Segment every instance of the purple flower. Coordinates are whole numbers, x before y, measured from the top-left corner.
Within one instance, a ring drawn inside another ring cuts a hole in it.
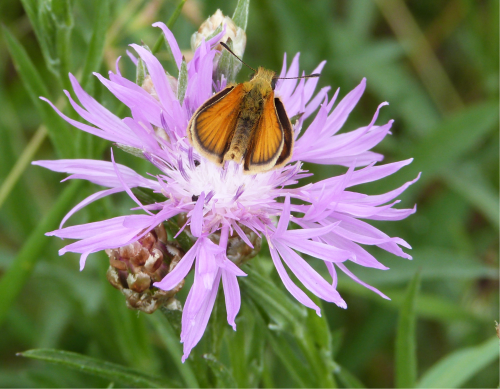
[[[386,235],[363,220],[400,220],[415,212],[415,209],[395,209],[396,199],[414,180],[388,193],[372,196],[348,190],[352,186],[377,180],[392,174],[412,161],[408,160],[377,166],[384,156],[369,151],[389,133],[392,121],[382,125],[375,125],[381,103],[369,125],[347,133],[337,134],[365,90],[365,79],[335,106],[339,91],[329,100],[327,86],[314,95],[318,78],[277,80],[276,93],[283,102],[290,118],[302,114],[294,125],[296,141],[291,162],[280,169],[254,175],[244,175],[242,165],[231,162],[220,168],[197,154],[186,139],[186,127],[191,116],[202,103],[226,85],[216,85],[212,79],[215,46],[225,31],[199,46],[187,67],[188,81],[183,103],[178,100],[176,82],[170,82],[161,64],[150,52],[138,45],[131,45],[147,67],[150,85],[144,88],[122,77],[118,69],[109,73],[109,79],[96,75],[115,96],[130,108],[132,116],[120,120],[84,91],[72,74],[70,79],[80,105],[66,92],[71,105],[90,125],[74,121],[54,108],[65,120],[80,129],[125,147],[136,149],[158,169],[157,175],[146,178],[116,162],[111,153],[111,162],[88,160],[39,161],[34,164],[71,175],[66,179],[85,179],[107,188],[88,197],[73,208],[63,220],[59,229],[46,234],[78,240],[60,250],[60,254],[75,252],[81,254],[80,265],[82,270],[89,254],[126,245],[138,240],[161,222],[185,212],[191,233],[197,240],[175,268],[154,286],[164,290],[171,290],[183,280],[194,265],[194,283],[187,298],[183,312],[181,340],[184,344],[184,361],[202,336],[212,310],[221,278],[226,302],[228,323],[236,330],[235,319],[241,304],[237,277],[247,275],[226,256],[228,237],[237,234],[248,246],[253,247],[241,226],[267,238],[272,259],[285,286],[296,299],[319,314],[321,309],[289,278],[284,263],[309,291],[322,299],[346,309],[346,304],[336,289],[338,268],[356,281],[386,298],[382,293],[358,279],[343,263],[349,260],[366,267],[387,269],[360,245],[375,245],[403,258],[411,258],[400,247],[411,248],[404,240]],[[93,223],[63,228],[63,224],[74,213],[95,200],[125,190],[143,212]],[[312,175],[301,168],[303,162],[343,165],[349,169],[344,174],[299,187],[300,178]],[[135,187],[149,188],[166,197],[163,202],[143,206],[130,189]],[[297,253],[306,254],[323,260],[333,280],[329,283]],[[182,55],[173,35],[163,23],[156,23],[164,32],[178,68],[182,66]],[[288,69],[286,55],[280,77],[299,76],[299,57],[297,53]],[[304,120],[314,114],[314,119],[307,129],[303,129]],[[218,246],[209,237],[214,233],[221,234]],[[326,62],[322,62],[313,72],[319,74]],[[288,230],[290,222],[299,228]],[[300,205],[291,202],[292,198],[300,201]]]

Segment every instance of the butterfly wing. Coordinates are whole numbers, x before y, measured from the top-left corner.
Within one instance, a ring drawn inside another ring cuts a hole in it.
[[[188,125],[188,132],[190,142],[201,155],[215,163],[221,165],[223,161],[223,157],[230,145],[239,115],[242,100],[244,96],[243,84],[226,88],[209,99],[196,111]]]
[[[275,106],[273,91],[266,102],[261,116],[253,132],[248,151],[245,157],[245,164],[244,169],[249,173],[257,173],[267,171],[273,169],[282,152],[284,144],[284,136],[282,127],[280,124]]]
[[[274,101],[279,121],[283,131],[284,139],[284,145],[281,153],[279,157],[276,162],[275,169],[284,166],[290,159],[292,155],[294,142],[294,134],[292,125],[283,104],[279,98],[275,98]]]

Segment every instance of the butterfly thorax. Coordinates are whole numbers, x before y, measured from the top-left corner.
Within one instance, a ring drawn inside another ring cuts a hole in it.
[[[262,114],[266,101],[274,96],[271,84],[272,79],[275,73],[272,71],[259,67],[255,75],[250,81],[243,83],[244,92],[244,96],[241,102],[240,113],[234,134],[228,151],[223,159],[230,160],[234,160],[238,162],[245,157],[244,152],[247,148],[243,146],[248,144]]]

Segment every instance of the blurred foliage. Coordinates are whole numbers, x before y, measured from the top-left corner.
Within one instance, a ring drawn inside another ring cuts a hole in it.
[[[134,80],[135,70],[126,57],[127,45],[142,40],[152,48],[160,33],[150,24],[170,19],[178,2],[171,0],[1,0],[0,19],[4,28],[0,41],[0,345],[0,387],[93,387],[173,384],[182,386],[345,387],[388,387],[409,382],[421,387],[497,387],[499,370],[495,322],[498,318],[499,180],[498,90],[499,80],[499,0],[251,0],[247,30],[248,43],[244,58],[250,65],[280,70],[284,51],[289,62],[295,53],[301,51],[301,67],[308,74],[323,58],[328,61],[318,86],[332,85],[344,95],[367,76],[367,91],[344,127],[348,131],[369,122],[379,102],[388,101],[392,104],[382,110],[380,121],[395,118],[392,134],[375,149],[385,154],[387,162],[414,157],[414,162],[393,177],[361,187],[364,193],[382,193],[414,178],[421,170],[422,178],[402,195],[402,206],[418,205],[418,212],[405,221],[375,224],[390,235],[405,238],[414,248],[412,262],[373,249],[374,253],[391,271],[350,267],[360,278],[382,290],[392,301],[385,300],[343,277],[338,287],[349,307],[346,311],[324,303],[322,319],[295,302],[281,284],[264,250],[246,270],[253,275],[241,283],[244,304],[237,320],[238,332],[217,323],[225,318],[223,298],[218,301],[209,327],[193,358],[181,365],[177,332],[159,312],[150,318],[126,309],[122,296],[106,282],[107,260],[103,254],[94,254],[81,274],[76,255],[56,256],[62,242],[41,236],[43,229],[54,229],[65,211],[96,189],[89,184],[58,184],[62,176],[28,164],[31,160],[65,157],[108,158],[109,145],[65,124],[37,97],[43,94],[74,119],[78,116],[68,106],[61,89],[69,89],[68,72],[72,72],[99,101],[122,117],[127,114],[90,72],[107,73],[120,55],[122,72]],[[190,35],[218,7],[231,16],[237,1],[187,0],[173,29],[182,49],[188,52]],[[74,223],[98,220],[125,213],[132,203],[124,195],[99,201],[72,218]],[[147,171],[145,163],[117,150],[119,161],[140,171]],[[338,172],[323,166],[308,166],[317,179]],[[55,362],[51,364],[17,356],[17,352],[37,348],[66,350],[70,354],[48,350],[28,351],[25,356]],[[421,288],[408,288],[418,270]],[[170,59],[165,49],[158,54],[168,69]],[[238,78],[245,80],[249,72],[244,68]]]

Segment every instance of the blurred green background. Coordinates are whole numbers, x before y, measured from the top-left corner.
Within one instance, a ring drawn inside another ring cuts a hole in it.
[[[86,183],[58,183],[63,176],[28,164],[33,159],[109,157],[109,145],[86,136],[64,123],[36,96],[45,95],[75,119],[61,90],[68,87],[67,71],[74,73],[89,92],[110,109],[125,117],[119,103],[90,75],[93,70],[105,75],[122,55],[122,71],[134,80],[134,70],[125,53],[128,44],[142,41],[152,47],[160,33],[151,23],[168,20],[179,2],[167,0],[51,0],[1,0],[0,17],[3,28],[0,47],[0,387],[105,387],[110,384],[146,386],[145,382],[90,375],[55,364],[15,356],[17,352],[38,348],[67,350],[175,381],[181,386],[229,386],[298,387],[330,386],[403,387],[415,382],[418,387],[497,387],[499,372],[495,320],[498,321],[499,175],[498,91],[499,83],[499,0],[251,0],[244,60],[251,65],[280,70],[284,51],[290,57],[301,51],[301,68],[310,73],[321,60],[328,60],[318,86],[340,87],[342,97],[367,76],[367,90],[343,130],[351,130],[368,123],[380,101],[391,102],[382,111],[379,123],[395,118],[392,134],[374,150],[386,154],[385,163],[413,157],[414,162],[392,177],[358,188],[365,193],[383,193],[423,173],[421,179],[402,195],[401,207],[419,206],[416,214],[401,222],[373,223],[389,235],[402,237],[412,245],[413,261],[397,258],[381,250],[371,250],[391,271],[349,267],[357,275],[392,298],[389,302],[340,275],[339,290],[348,304],[347,311],[324,303],[322,320],[310,315],[289,297],[271,266],[265,248],[246,270],[256,273],[254,282],[241,282],[244,304],[237,320],[238,332],[217,324],[224,304],[218,307],[193,360],[180,366],[178,337],[160,313],[150,316],[127,310],[121,295],[106,282],[107,259],[103,253],[91,255],[83,272],[78,272],[78,256],[56,254],[64,242],[41,234],[56,227],[66,211],[98,188]],[[189,38],[203,20],[219,8],[231,16],[237,1],[187,1],[173,29],[182,50],[189,50]],[[71,219],[72,224],[123,214],[134,204],[124,195],[97,202]],[[143,162],[119,151],[118,161],[143,172],[149,168]],[[307,166],[319,179],[340,171],[325,167]],[[203,360],[198,356],[216,347],[218,360]],[[169,67],[169,58],[164,49],[158,55]],[[420,289],[414,275],[420,270]],[[269,293],[277,298],[266,303]],[[246,80],[246,69],[239,77]]]

